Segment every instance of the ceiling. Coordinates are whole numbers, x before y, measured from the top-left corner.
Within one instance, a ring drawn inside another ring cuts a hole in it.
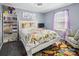
[[[17,8],[22,9],[33,12],[37,12],[41,13],[50,12],[48,11],[54,10],[58,8],[59,8],[70,5],[71,4],[73,3],[43,3],[38,5],[40,6],[36,5],[39,3],[5,3],[5,5],[11,6]]]

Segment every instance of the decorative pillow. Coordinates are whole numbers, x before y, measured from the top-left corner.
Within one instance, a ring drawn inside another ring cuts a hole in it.
[[[79,39],[79,32],[78,30],[74,37],[74,38],[77,42]]]
[[[75,36],[75,32],[71,32],[67,35],[70,37],[74,37]]]
[[[22,29],[27,28],[37,28],[37,22],[35,21],[20,21],[20,24],[21,28],[24,28]]]
[[[79,34],[76,34],[74,37],[74,38],[77,42],[79,39]]]

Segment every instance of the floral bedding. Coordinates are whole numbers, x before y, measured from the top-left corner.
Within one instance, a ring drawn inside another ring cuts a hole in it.
[[[49,30],[41,29],[33,29],[28,31],[26,32],[28,32],[26,36],[25,35],[26,42],[27,40],[28,45],[35,45],[46,42],[50,40],[55,39],[57,37],[57,33],[53,31]]]

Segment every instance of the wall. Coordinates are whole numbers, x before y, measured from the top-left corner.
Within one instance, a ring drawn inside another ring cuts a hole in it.
[[[2,44],[2,17],[0,17],[0,48]],[[2,9],[0,4],[0,16],[2,13]]]
[[[70,25],[70,29],[74,30],[72,31],[77,31],[75,30],[79,29],[79,4],[72,4],[72,5],[61,8],[54,10],[44,14],[45,22],[46,27],[47,29],[51,29],[52,31],[53,27],[53,23],[54,17],[54,13],[60,11],[68,9],[69,11],[69,15]]]
[[[26,20],[28,19],[24,19],[23,16],[23,12],[27,12],[29,11],[18,9],[16,9],[18,20]],[[36,19],[33,19],[39,22],[43,22],[43,17],[41,13],[33,13],[36,14]],[[29,12],[32,13],[34,12]],[[29,20],[30,20],[30,19],[29,18]]]
[[[44,14],[44,18],[45,22],[44,20],[45,26],[45,28],[48,29],[52,30],[53,28],[53,24],[54,12],[51,12]]]

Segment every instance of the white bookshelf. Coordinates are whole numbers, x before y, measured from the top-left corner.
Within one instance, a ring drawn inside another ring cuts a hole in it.
[[[5,43],[6,42],[13,41],[17,40],[18,32],[17,20],[17,16],[13,14],[3,14],[3,42]]]

